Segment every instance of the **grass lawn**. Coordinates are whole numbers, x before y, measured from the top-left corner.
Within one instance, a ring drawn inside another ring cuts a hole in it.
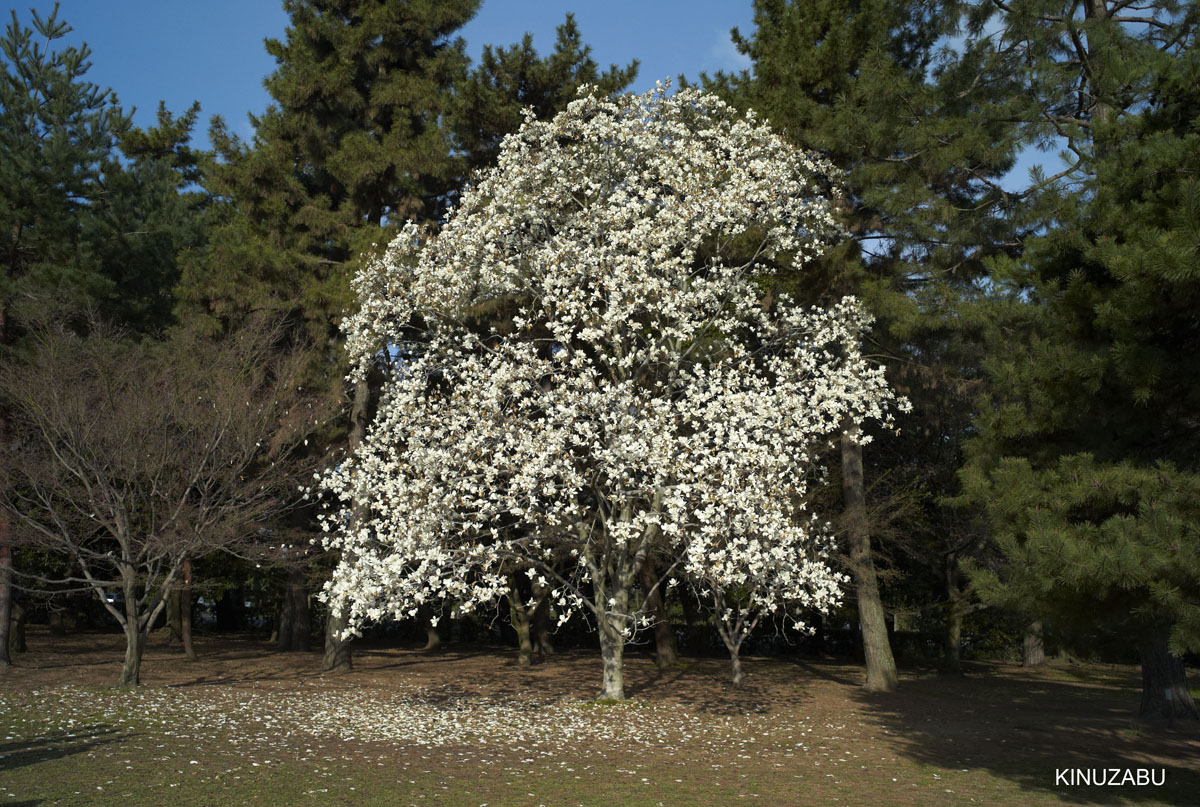
[[[1052,666],[1035,672],[1004,664],[974,664],[963,679],[910,670],[895,695],[873,696],[861,691],[859,668],[831,662],[746,659],[746,686],[736,691],[726,686],[726,664],[718,659],[693,660],[663,674],[637,655],[627,659],[627,705],[596,705],[600,668],[597,654],[566,651],[526,671],[503,648],[451,647],[432,655],[410,648],[359,647],[352,673],[321,675],[318,654],[275,654],[266,644],[246,638],[212,637],[198,641],[201,662],[189,663],[160,636],[150,638],[139,691],[111,690],[119,669],[123,639],[114,633],[53,637],[33,629],[29,649],[0,680],[0,805],[445,805],[449,807],[727,805],[1008,805],[1091,804],[1200,805],[1200,725],[1146,728],[1129,717],[1138,703],[1136,669],[1104,666]],[[1056,786],[1056,768],[1166,768],[1166,786]]]

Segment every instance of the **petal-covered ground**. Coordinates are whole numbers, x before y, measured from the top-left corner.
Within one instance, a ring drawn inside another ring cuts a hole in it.
[[[660,674],[647,658],[629,657],[626,704],[606,705],[592,701],[599,684],[599,657],[587,652],[563,652],[530,669],[520,669],[504,648],[454,647],[432,655],[409,648],[360,647],[352,673],[321,675],[317,654],[280,654],[249,638],[212,637],[198,643],[202,661],[189,663],[161,637],[152,637],[138,691],[111,689],[121,657],[120,636],[102,633],[54,638],[34,630],[29,650],[0,681],[0,807],[6,804],[343,804],[551,805],[896,804],[1195,804],[1200,788],[1200,726],[1146,727],[1129,718],[1137,702],[1135,669],[1061,664],[1036,672],[999,664],[977,664],[966,678],[942,679],[930,672],[910,672],[895,695],[870,696],[860,690],[858,667],[830,662],[748,659],[743,689],[727,686],[725,662],[698,658]],[[1079,787],[1055,783],[1058,769],[1166,769],[1166,786]]]

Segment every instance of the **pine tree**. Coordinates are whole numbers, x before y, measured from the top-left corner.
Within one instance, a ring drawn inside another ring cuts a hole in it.
[[[564,23],[557,27],[554,50],[549,56],[539,57],[530,34],[526,34],[521,43],[501,48],[484,45],[480,63],[456,89],[453,126],[457,148],[463,153],[468,174],[494,164],[504,135],[516,131],[522,123],[524,111],[529,108],[538,120],[549,119],[577,97],[577,88],[585,84],[597,86],[605,95],[623,91],[638,75],[637,59],[622,69],[613,64],[602,73],[591,56],[591,48],[584,44],[573,15],[567,14]]]
[[[443,120],[450,110],[452,86],[464,76],[467,64],[463,41],[449,39],[474,14],[480,0],[287,0],[290,25],[283,40],[266,41],[278,67],[265,83],[275,103],[253,122],[256,131],[250,145],[229,134],[223,122],[215,119],[211,135],[222,162],[210,168],[212,190],[229,202],[218,213],[213,247],[190,266],[181,288],[189,316],[211,317],[214,329],[256,307],[274,307],[294,313],[323,344],[336,335],[336,321],[351,301],[349,279],[357,256],[387,238],[383,229],[411,218],[437,220],[459,175]]]
[[[1025,119],[1031,138],[1053,133],[1064,141],[1069,183],[1052,183],[1038,198],[1043,231],[1027,240],[1022,255],[996,264],[987,309],[995,324],[987,368],[995,394],[976,420],[979,432],[962,475],[966,500],[985,508],[1005,563],[999,570],[977,572],[977,584],[989,599],[1053,620],[1061,632],[1090,647],[1103,640],[1137,647],[1143,671],[1142,717],[1197,715],[1179,655],[1200,648],[1200,557],[1197,552],[1200,433],[1195,422],[1200,376],[1195,310],[1200,303],[1200,261],[1195,250],[1200,191],[1194,168],[1200,158],[1200,59],[1195,48],[1197,16],[1195,6],[1156,2],[1138,11],[1112,0],[1076,7],[1046,2],[1013,6],[990,24],[1000,26],[1027,78]]]
[[[733,33],[738,48],[753,60],[752,72],[705,80],[758,110],[800,146],[818,151],[845,172],[840,214],[850,238],[790,281],[789,291],[809,299],[829,299],[852,293],[864,299],[878,320],[871,340],[901,390],[914,399],[915,413],[900,425],[919,434],[965,420],[938,409],[969,406],[968,381],[958,369],[947,373],[939,367],[969,368],[972,346],[964,334],[958,305],[983,271],[983,258],[1010,245],[1002,212],[1007,200],[995,181],[1012,165],[1014,143],[1002,107],[1007,79],[989,70],[976,49],[941,54],[941,40],[953,32],[962,12],[958,2],[884,0],[796,2],[756,0],[754,34]],[[889,450],[885,440],[865,469],[862,445],[849,434],[841,445],[847,562],[855,583],[870,690],[888,691],[897,686],[896,670],[888,640],[871,539],[887,526],[870,515],[880,509],[880,492],[898,502],[913,498],[913,486],[876,486],[868,503],[866,475],[912,478],[913,451]],[[936,503],[952,480],[958,454],[951,451],[939,453],[940,472],[921,471],[924,521],[943,525],[956,521]],[[956,527],[941,545],[921,550],[952,556],[945,575],[950,600],[959,592],[953,578],[958,558],[975,540]],[[937,435],[956,446],[962,431]]]

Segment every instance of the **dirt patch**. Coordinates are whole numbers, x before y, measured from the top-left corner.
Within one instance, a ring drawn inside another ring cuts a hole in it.
[[[0,771],[19,758],[31,787],[72,787],[81,795],[107,763],[115,766],[100,785],[137,792],[171,788],[177,803],[202,802],[208,790],[184,791],[134,763],[142,746],[164,771],[199,788],[228,787],[228,803],[254,802],[247,781],[297,797],[341,786],[348,801],[373,787],[388,795],[398,786],[446,804],[532,804],[524,794],[572,794],[546,803],[655,805],[652,794],[681,803],[723,804],[746,798],[787,805],[803,790],[806,803],[939,804],[1193,804],[1200,789],[1200,725],[1149,728],[1132,720],[1139,680],[1134,668],[1078,665],[1029,670],[1006,664],[971,664],[965,677],[946,678],[923,669],[903,672],[900,691],[882,697],[863,692],[859,667],[825,660],[746,659],[744,687],[730,687],[726,660],[696,658],[663,672],[637,652],[626,658],[628,706],[596,705],[600,677],[598,653],[562,652],[531,668],[521,668],[508,648],[448,644],[432,654],[411,646],[359,645],[353,672],[321,674],[319,653],[280,653],[250,636],[200,637],[200,661],[190,662],[160,634],[151,638],[145,657],[141,691],[114,693],[124,642],[119,634],[80,634],[57,638],[35,628],[29,636],[30,649],[0,681],[0,700],[12,714],[10,754],[0,753]],[[1167,787],[1064,787],[1055,777],[1057,769],[1165,768]],[[85,752],[89,767],[71,766]]]

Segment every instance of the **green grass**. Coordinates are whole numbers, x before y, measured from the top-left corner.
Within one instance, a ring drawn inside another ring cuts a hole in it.
[[[1047,807],[1051,805],[1194,805],[1200,788],[1200,731],[1183,726],[1164,732],[1134,723],[1128,709],[1137,701],[1126,670],[1089,669],[1031,672],[1001,665],[980,665],[958,679],[909,672],[894,695],[868,695],[858,685],[858,669],[848,665],[750,660],[744,689],[729,689],[721,660],[692,660],[686,675],[659,676],[648,659],[630,661],[633,701],[591,701],[595,661],[589,656],[562,654],[532,670],[508,669],[505,657],[474,654],[428,656],[414,650],[362,651],[351,675],[324,677],[306,671],[315,659],[263,653],[251,642],[216,644],[201,668],[158,656],[158,684],[132,692],[93,685],[106,674],[99,640],[80,639],[56,657],[47,644],[42,668],[29,664],[0,682],[0,805],[83,805],[137,807],[204,805],[437,805],[441,807],[626,807],[760,805],[878,805],[882,807]],[[1166,788],[1064,788],[1054,786],[1054,767],[1165,765],[1169,768]]]

